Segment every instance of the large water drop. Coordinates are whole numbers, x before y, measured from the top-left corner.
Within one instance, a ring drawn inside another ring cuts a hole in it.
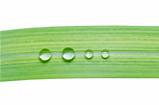
[[[75,52],[72,48],[68,47],[66,48],[64,48],[62,54],[62,58],[66,61],[72,61],[75,57]]]

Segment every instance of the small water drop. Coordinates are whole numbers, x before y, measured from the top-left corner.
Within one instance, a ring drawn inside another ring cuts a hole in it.
[[[75,52],[72,48],[68,47],[63,49],[62,58],[66,61],[72,61],[75,57]]]
[[[109,51],[106,49],[105,49],[101,51],[101,56],[104,60],[105,59],[109,58]]]
[[[43,62],[46,62],[50,60],[52,56],[51,52],[49,52],[51,51],[45,48],[41,50],[39,55],[39,59]]]
[[[93,51],[89,49],[85,51],[85,58],[88,59],[92,59],[93,57]]]

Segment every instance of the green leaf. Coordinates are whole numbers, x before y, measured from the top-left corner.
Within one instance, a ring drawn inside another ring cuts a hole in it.
[[[103,78],[108,77],[115,78],[113,77],[124,78],[159,78],[159,26],[87,26],[82,26],[80,27],[59,27],[37,28],[23,29],[3,31],[0,32],[1,49],[0,56],[1,63],[0,64],[1,69],[0,74],[0,81],[20,80],[29,79],[36,79],[59,78]],[[46,49],[47,54],[51,54],[51,57],[45,62],[41,61],[39,57],[42,49]],[[74,54],[72,60],[66,60],[65,57],[71,57],[69,53]],[[87,51],[91,51],[89,52],[87,58],[85,55]],[[104,56],[107,58],[102,57],[102,54],[108,54]],[[68,52],[68,55],[61,55]],[[89,54],[92,54],[90,58],[86,59],[90,56]],[[105,53],[101,52],[106,51]]]

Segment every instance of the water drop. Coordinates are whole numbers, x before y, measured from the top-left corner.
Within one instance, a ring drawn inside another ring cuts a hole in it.
[[[109,51],[106,49],[105,49],[101,51],[101,56],[104,60],[105,59],[109,58]]]
[[[41,50],[39,55],[39,59],[43,62],[46,62],[50,60],[52,56],[51,52],[49,52],[51,51],[45,48]]]
[[[75,57],[75,52],[72,48],[68,47],[63,49],[62,58],[66,61],[72,61]]]
[[[85,58],[88,59],[92,59],[93,57],[93,51],[89,49],[85,51]]]

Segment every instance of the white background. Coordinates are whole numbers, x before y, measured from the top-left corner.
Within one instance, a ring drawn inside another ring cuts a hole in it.
[[[60,26],[103,25],[138,25],[159,26],[159,0],[0,0],[0,30],[18,29],[19,28],[55,26]],[[30,80],[24,81],[2,82],[0,84],[0,105],[159,105],[159,79],[51,79],[47,80]]]

